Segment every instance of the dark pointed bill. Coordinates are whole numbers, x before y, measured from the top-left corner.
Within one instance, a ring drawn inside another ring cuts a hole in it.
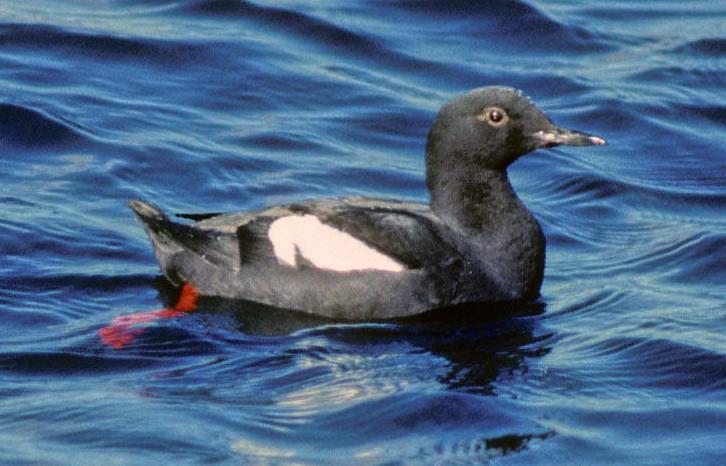
[[[581,146],[596,145],[603,145],[607,144],[605,140],[599,137],[573,130],[554,127],[553,128],[536,132],[531,136],[537,147],[553,147],[559,145]]]

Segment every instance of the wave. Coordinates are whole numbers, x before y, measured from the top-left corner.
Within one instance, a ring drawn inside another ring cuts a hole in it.
[[[97,290],[101,292],[116,292],[134,287],[145,287],[154,281],[155,275],[137,274],[131,274],[123,275],[119,274],[107,275],[96,273],[89,274],[49,274],[26,276],[0,276],[0,287],[6,290],[34,291],[38,292],[63,289],[67,291],[74,290]]]
[[[630,384],[667,390],[683,390],[693,392],[719,393],[726,389],[726,355],[704,348],[677,342],[672,340],[656,338],[616,337],[575,350],[580,357],[595,358],[602,361],[601,371],[605,374],[616,374],[621,378],[627,378]]]
[[[41,24],[6,24],[0,24],[0,45],[8,49],[15,48],[23,50],[27,53],[33,49],[43,53],[54,52],[72,53],[98,60],[125,61],[134,62],[143,61],[147,64],[155,64],[178,67],[183,64],[197,64],[213,49],[212,44],[198,45],[188,42],[181,42],[116,36],[92,31],[73,30]]]
[[[705,39],[703,38],[691,41],[672,49],[671,52],[684,55],[689,57],[698,56],[708,58],[726,57],[726,38],[711,38]]]
[[[82,142],[85,138],[83,134],[67,122],[37,110],[23,106],[9,103],[0,103],[0,144],[30,149],[49,148],[67,148]]]
[[[193,15],[201,14],[251,20],[286,31],[291,30],[300,35],[308,37],[325,44],[343,48],[347,50],[369,53],[382,52],[382,47],[379,42],[365,36],[317,18],[292,10],[274,7],[263,7],[247,1],[231,0],[195,0],[182,3],[178,10]]]
[[[337,53],[345,55],[346,59],[356,58],[375,61],[379,65],[386,65],[393,69],[421,75],[445,74],[457,81],[463,80],[472,83],[480,82],[481,77],[464,66],[453,64],[443,64],[439,62],[418,57],[397,50],[383,39],[367,33],[357,32],[350,29],[307,14],[290,9],[262,6],[247,1],[231,0],[191,0],[181,4],[175,11],[193,16],[201,15],[248,21],[273,30],[276,34],[282,34],[304,39],[310,43],[321,47],[330,48]]]
[[[114,354],[109,356],[75,353],[68,351],[61,352],[34,352],[0,353],[0,372],[11,373],[18,375],[59,375],[72,376],[98,374],[110,372],[115,373],[141,370],[161,364],[164,361],[143,358],[136,356],[131,356]]]
[[[455,27],[458,32],[464,30],[480,39],[488,39],[495,49],[503,42],[520,47],[520,52],[535,51],[583,52],[597,53],[612,50],[608,37],[596,33],[585,27],[558,21],[538,8],[523,1],[513,0],[500,0],[481,2],[473,2],[462,0],[439,2],[434,0],[393,2],[388,0],[374,2],[383,9],[396,9],[430,22],[440,23],[442,29]]]

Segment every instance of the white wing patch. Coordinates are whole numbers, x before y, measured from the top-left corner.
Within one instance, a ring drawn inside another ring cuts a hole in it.
[[[274,252],[279,262],[293,267],[297,266],[297,253],[318,268],[341,272],[368,270],[378,270],[394,272],[402,272],[404,268],[402,264],[379,252],[347,233],[324,224],[314,215],[307,214],[282,217],[272,222],[268,231],[268,237],[273,246]]]

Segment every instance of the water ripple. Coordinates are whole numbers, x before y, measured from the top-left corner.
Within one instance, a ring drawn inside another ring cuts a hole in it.
[[[724,295],[726,238],[723,143],[725,65],[722,5],[706,0],[680,3],[493,1],[423,1],[181,0],[66,3],[32,0],[0,3],[0,173],[0,436],[4,441],[0,464],[106,463],[465,464],[493,462],[565,464],[721,463],[724,423]],[[509,170],[513,185],[543,226],[549,244],[543,294],[538,303],[456,307],[418,319],[383,323],[343,324],[254,304],[201,299],[195,313],[142,324],[135,339],[119,350],[106,345],[98,333],[116,318],[172,306],[176,292],[161,279],[146,237],[126,206],[128,198],[148,198],[172,212],[214,212],[258,208],[312,197],[363,194],[426,201],[423,152],[430,123],[443,102],[466,89],[491,84],[521,87],[556,123],[601,135],[610,143],[595,150],[559,147],[525,156]]]
[[[80,143],[84,138],[82,134],[68,123],[44,114],[34,109],[3,102],[0,106],[0,144],[33,149],[43,148],[48,149],[59,149],[72,147]]]
[[[198,63],[207,49],[185,42],[173,43],[169,41],[154,41],[147,39],[142,40],[81,31],[75,31],[42,24],[11,24],[5,23],[0,25],[0,44],[8,48],[18,48],[26,50],[38,49],[46,52],[55,51],[59,52],[68,51],[90,57],[95,60],[134,61],[144,57],[150,63],[176,67],[183,63]]]

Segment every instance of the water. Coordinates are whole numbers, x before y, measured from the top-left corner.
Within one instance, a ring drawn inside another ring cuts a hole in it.
[[[507,464],[722,464],[726,455],[726,170],[724,127],[726,120],[726,5],[709,0],[686,2],[365,1],[339,0],[334,2],[201,0],[62,2],[0,1],[0,409],[0,464],[475,464],[489,461]],[[557,123],[601,135],[611,144],[597,149],[570,148],[541,151],[514,164],[511,181],[543,225],[548,241],[548,261],[541,302],[521,309],[491,309],[491,317],[391,324],[324,325],[272,310],[209,305],[185,318],[159,320],[121,350],[104,345],[97,332],[117,317],[163,307],[156,263],[145,235],[124,204],[131,197],[151,200],[173,212],[234,211],[319,196],[372,195],[426,201],[422,154],[427,128],[440,104],[459,92],[490,83],[523,88]]]

